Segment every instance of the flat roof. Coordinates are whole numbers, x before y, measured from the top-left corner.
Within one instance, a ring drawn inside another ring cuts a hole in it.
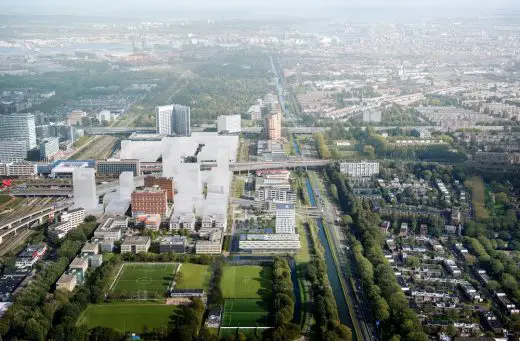
[[[128,244],[141,245],[145,245],[149,243],[151,238],[148,236],[127,236],[122,244]]]

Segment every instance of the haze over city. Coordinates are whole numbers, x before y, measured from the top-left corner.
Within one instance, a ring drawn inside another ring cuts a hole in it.
[[[315,0],[72,1],[3,0],[0,9],[0,340],[102,341],[145,340],[212,341],[520,341],[520,14],[518,0],[363,1]]]

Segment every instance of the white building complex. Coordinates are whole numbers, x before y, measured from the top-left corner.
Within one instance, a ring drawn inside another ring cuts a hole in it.
[[[222,115],[218,117],[217,124],[217,132],[219,133],[232,134],[240,133],[241,131],[241,116],[239,115]]]
[[[73,170],[73,184],[74,206],[77,207],[82,207],[88,212],[96,211],[98,208],[98,197],[96,191],[95,174],[95,170],[91,168],[77,168]]]
[[[379,174],[379,162],[372,162],[362,161],[360,162],[350,162],[340,163],[340,172],[348,175],[352,177],[368,177],[373,176]]]
[[[301,246],[298,234],[277,234],[244,234],[240,236],[239,246],[240,250],[248,252],[269,253],[297,253]]]
[[[84,222],[86,216],[85,211],[82,207],[80,207],[67,211],[62,214],[60,218],[60,222],[54,224],[48,227],[47,233],[50,239],[56,241],[62,239],[72,230],[76,229],[78,225]]]
[[[27,158],[27,152],[26,141],[22,140],[18,140],[0,139],[0,162],[21,162]]]
[[[59,138],[55,137],[51,137],[43,140],[40,144],[40,159],[45,160],[46,160],[53,157],[59,150]]]
[[[191,112],[189,107],[177,104],[171,104],[173,105],[159,106],[155,108],[156,115],[156,130],[159,135],[171,135],[188,136],[191,134],[190,121]]]
[[[37,145],[36,140],[36,129],[34,115],[27,113],[19,114],[2,115],[0,122],[0,139],[12,139],[21,141],[25,141],[26,145],[26,150],[30,150],[36,148]]]

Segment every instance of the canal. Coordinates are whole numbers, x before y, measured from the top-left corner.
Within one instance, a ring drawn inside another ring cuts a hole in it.
[[[331,248],[325,232],[323,223],[321,218],[317,218],[316,223],[318,227],[318,237],[324,249],[325,264],[326,266],[328,278],[337,307],[340,322],[352,329],[353,325],[351,320],[347,302],[341,285],[341,281],[333,258]],[[309,178],[306,178],[306,186],[311,206],[317,207],[314,192],[311,184]]]

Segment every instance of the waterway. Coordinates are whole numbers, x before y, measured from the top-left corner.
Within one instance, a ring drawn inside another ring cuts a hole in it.
[[[325,233],[324,226],[321,218],[317,218],[316,223],[318,227],[318,237],[324,249],[325,262],[327,270],[328,279],[331,287],[332,292],[336,302],[339,318],[342,323],[352,329],[353,325],[351,320],[347,302],[343,292],[339,275],[333,259],[330,245]],[[306,177],[306,186],[311,206],[316,207],[316,199],[310,180]]]

